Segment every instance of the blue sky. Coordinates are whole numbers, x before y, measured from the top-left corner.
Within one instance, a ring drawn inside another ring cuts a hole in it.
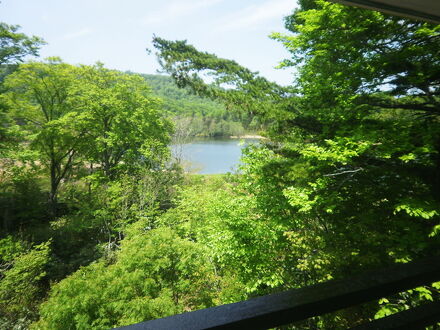
[[[296,6],[295,0],[166,0],[159,1],[143,0],[2,0],[0,6],[0,21],[21,25],[23,33],[40,36],[48,43],[40,52],[42,57],[59,56],[66,62],[74,64],[90,64],[100,61],[110,68],[145,73],[155,73],[159,67],[154,54],[148,55],[144,49],[151,48],[152,34],[171,40],[185,39],[200,50],[211,52],[221,57],[232,59],[272,80],[282,84],[289,84],[293,80],[292,71],[274,69],[278,62],[289,55],[282,45],[267,37],[273,31],[284,32],[283,17],[289,14]]]

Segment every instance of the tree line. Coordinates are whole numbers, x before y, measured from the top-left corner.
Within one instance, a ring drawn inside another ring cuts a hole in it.
[[[144,74],[142,75],[151,87],[154,94],[163,99],[163,109],[171,120],[175,123],[176,131],[184,130],[189,137],[219,137],[240,136],[248,134],[256,134],[265,129],[267,123],[255,116],[238,108],[232,111],[223,104],[210,99],[193,94],[191,91],[180,88],[176,85],[171,77],[162,75],[150,75]]]

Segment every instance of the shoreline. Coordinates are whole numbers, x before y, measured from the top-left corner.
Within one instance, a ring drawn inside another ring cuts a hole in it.
[[[240,136],[229,136],[229,138],[234,139],[266,139],[266,138],[260,135],[242,135]]]

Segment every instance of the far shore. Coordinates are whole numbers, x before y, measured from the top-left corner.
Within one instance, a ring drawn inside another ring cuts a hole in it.
[[[241,135],[239,136],[230,136],[230,138],[235,139],[266,139],[266,138],[260,135]]]

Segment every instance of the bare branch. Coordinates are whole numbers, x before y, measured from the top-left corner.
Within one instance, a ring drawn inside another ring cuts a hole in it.
[[[355,170],[350,170],[334,173],[329,174],[325,174],[323,175],[327,177],[334,176],[342,175],[344,174],[355,173],[363,170],[363,168],[359,168]]]

